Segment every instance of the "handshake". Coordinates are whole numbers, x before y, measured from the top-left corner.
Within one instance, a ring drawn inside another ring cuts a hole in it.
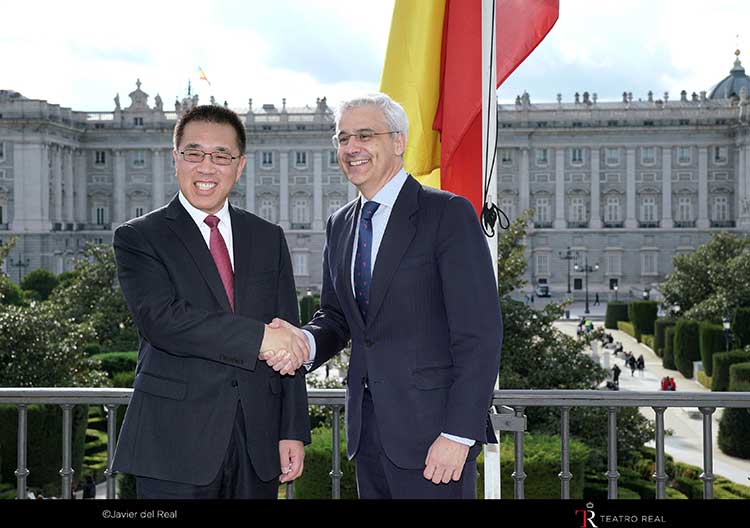
[[[271,323],[266,325],[263,340],[260,348],[259,359],[263,360],[276,371],[283,375],[291,375],[304,364],[310,361],[310,349],[307,337],[303,331],[284,320],[276,318]]]

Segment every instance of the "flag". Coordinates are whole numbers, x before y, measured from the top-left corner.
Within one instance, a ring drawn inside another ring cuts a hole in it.
[[[207,85],[211,86],[211,84],[202,68],[199,65],[199,76],[200,80],[204,80],[209,84]]]
[[[403,105],[409,118],[410,126],[407,150],[405,154],[405,167],[424,183],[462,195],[470,200],[479,214],[482,208],[481,49],[481,0],[396,0],[380,89]],[[496,0],[497,87],[501,84],[544,38],[556,22],[559,10],[559,0]]]

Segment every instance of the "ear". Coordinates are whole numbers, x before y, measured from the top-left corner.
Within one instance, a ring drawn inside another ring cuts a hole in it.
[[[394,139],[394,147],[396,155],[403,157],[405,150],[405,146],[404,134],[401,132],[399,132]]]
[[[241,176],[245,166],[247,162],[247,156],[243,154],[240,158],[238,165],[237,172],[234,183],[236,184],[239,180]],[[250,177],[250,175],[247,176]]]

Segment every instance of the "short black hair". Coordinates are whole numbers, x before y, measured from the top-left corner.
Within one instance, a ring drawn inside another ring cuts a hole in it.
[[[246,134],[245,129],[238,115],[233,111],[227,108],[216,105],[200,105],[193,108],[183,114],[179,119],[175,127],[173,139],[174,143],[174,148],[177,149],[183,137],[185,126],[192,121],[199,122],[206,122],[220,124],[228,124],[235,129],[240,155],[244,155],[246,147]]]

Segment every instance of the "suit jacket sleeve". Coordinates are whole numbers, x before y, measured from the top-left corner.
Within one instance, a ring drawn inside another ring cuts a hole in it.
[[[141,335],[155,348],[178,356],[197,357],[227,364],[249,370],[254,370],[265,330],[264,324],[259,321],[227,312],[200,309],[177,297],[169,272],[154,249],[134,225],[124,224],[114,232],[114,246],[118,272],[118,279],[128,306]]]
[[[347,344],[350,338],[350,330],[333,285],[330,268],[331,260],[329,252],[331,248],[331,234],[334,229],[333,222],[333,216],[328,221],[326,229],[326,243],[323,254],[323,282],[321,292],[321,306],[311,321],[304,325],[305,329],[311,332],[316,342],[316,356],[311,371],[319,367],[343,349]]]
[[[307,444],[311,443],[310,432],[310,425],[304,369],[296,371],[294,375],[281,377],[282,391],[282,411],[280,433],[280,439],[299,440]],[[278,293],[278,315],[277,316],[299,327],[299,306],[297,298],[292,266],[289,251],[283,231],[279,228],[280,243],[279,267],[280,271]]]
[[[444,432],[482,442],[486,441],[487,412],[491,402],[495,381],[498,375],[502,340],[502,322],[496,285],[489,248],[473,208],[465,198],[454,196],[447,203],[440,222],[436,251],[443,289],[445,306],[450,334],[450,348],[454,369],[454,382],[450,391],[447,405]]]

